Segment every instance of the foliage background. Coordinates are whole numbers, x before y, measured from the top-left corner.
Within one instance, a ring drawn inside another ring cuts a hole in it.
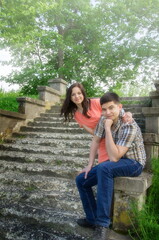
[[[159,36],[158,32],[159,20],[158,14],[159,4],[159,0],[133,0],[98,0],[94,1],[86,0],[37,0],[33,1],[27,0],[0,0],[1,11],[0,22],[0,31],[1,49],[9,48],[12,58],[10,62],[14,67],[18,66],[22,70],[12,72],[9,76],[1,79],[11,83],[18,83],[22,89],[22,93],[37,94],[37,85],[47,85],[48,80],[54,78],[62,78],[70,84],[74,81],[84,82],[89,97],[98,95],[106,89],[115,90],[124,95],[147,95],[152,86],[152,81],[156,80],[158,76],[159,64]]]

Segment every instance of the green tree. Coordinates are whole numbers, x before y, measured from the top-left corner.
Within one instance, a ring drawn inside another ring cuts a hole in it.
[[[95,91],[100,93],[103,89],[99,90],[100,84],[104,84],[109,88],[113,89],[115,88],[120,89],[124,82],[128,81],[133,85],[138,78],[145,82],[155,79],[158,66],[158,54],[159,50],[158,31],[158,19],[159,0],[142,0],[138,1],[124,0],[100,0],[96,1],[96,5],[92,5],[90,0],[37,0],[33,1],[27,0],[1,0],[1,22],[0,24],[2,48],[9,47],[13,57],[12,64],[21,67],[21,72],[13,72],[5,81],[20,84],[24,92],[35,93],[37,85],[46,85],[49,78],[61,77],[71,84],[73,79],[84,83],[90,95],[95,95]]]
[[[159,61],[158,55],[159,51],[158,22],[159,24],[159,0],[142,0],[138,1],[124,0],[116,1],[118,0],[99,0],[97,7],[97,16],[99,16],[99,22],[101,23],[104,40],[101,44],[101,55],[96,66],[98,72],[100,68],[100,76],[103,81],[108,82],[111,87],[119,89],[122,85],[121,83],[129,81],[129,84],[134,85],[139,81],[143,83],[149,82],[157,77],[159,69],[158,65]]]

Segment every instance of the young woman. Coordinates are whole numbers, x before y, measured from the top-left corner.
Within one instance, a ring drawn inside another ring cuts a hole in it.
[[[64,116],[65,121],[69,121],[74,118],[77,122],[81,128],[83,128],[88,132],[93,135],[94,134],[94,130],[100,118],[102,110],[101,107],[99,98],[90,99],[86,97],[86,94],[83,85],[79,83],[73,83],[67,90],[66,97],[62,106],[61,111],[61,116]],[[105,147],[105,139],[102,139],[99,146],[98,153],[98,163],[108,160],[108,156]],[[123,116],[123,121],[127,122],[132,120],[131,114],[125,114],[124,118]]]

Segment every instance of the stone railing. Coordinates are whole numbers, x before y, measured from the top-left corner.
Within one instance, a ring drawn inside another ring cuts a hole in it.
[[[44,112],[52,106],[56,104],[60,104],[61,96],[65,94],[66,90],[67,83],[64,80],[60,79],[56,79],[52,80],[48,80],[50,81],[48,82],[50,86],[39,86],[38,88],[39,96],[39,100],[26,97],[21,97],[17,98],[19,105],[18,113],[4,110],[0,110],[0,140],[3,140],[11,136],[12,133],[15,132],[19,131],[20,127],[23,126],[27,125],[28,122],[33,121],[35,117],[37,117],[42,113]]]

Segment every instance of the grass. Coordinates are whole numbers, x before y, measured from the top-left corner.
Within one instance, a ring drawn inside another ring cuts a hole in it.
[[[26,187],[25,190],[30,192],[31,191],[37,190],[37,187],[33,184],[28,184],[30,185]]]
[[[153,177],[152,184],[147,197],[145,206],[143,207],[142,211],[137,211],[136,207],[134,210],[134,218],[136,222],[135,223],[133,227],[134,231],[130,233],[131,236],[133,240],[159,240],[159,159],[153,159],[152,162]]]
[[[37,100],[38,96],[36,95],[30,95],[24,96],[18,91],[2,92],[4,91],[0,90],[0,109],[16,112],[18,112],[18,108],[19,104],[16,100],[16,98],[21,97],[25,97],[36,98]]]

